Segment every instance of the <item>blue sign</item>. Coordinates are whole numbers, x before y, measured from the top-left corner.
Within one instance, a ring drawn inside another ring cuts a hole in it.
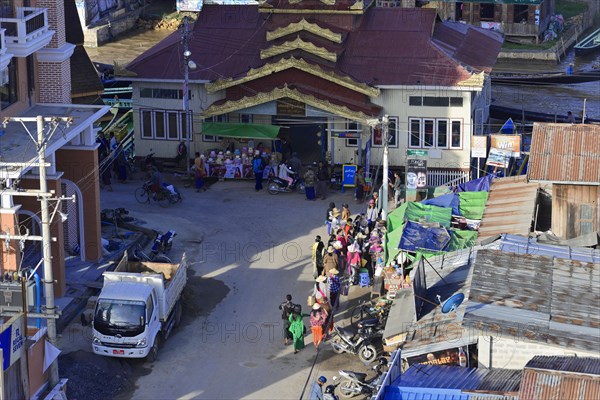
[[[2,351],[3,363],[2,369],[5,371],[16,361],[21,357],[24,347],[25,342],[23,316],[21,315],[13,316],[13,317],[0,327],[0,347]]]
[[[357,169],[357,165],[343,165],[342,167],[343,179],[343,183],[342,181],[343,186],[351,187],[355,187],[355,182],[354,182]]]

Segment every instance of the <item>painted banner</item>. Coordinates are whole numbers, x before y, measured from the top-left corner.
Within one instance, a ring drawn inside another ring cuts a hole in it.
[[[15,362],[20,358],[23,352],[25,340],[26,340],[24,328],[24,319],[22,314],[14,316],[1,326],[0,331],[0,347],[2,351],[3,363],[3,370],[5,371]]]
[[[487,160],[486,165],[491,166],[503,168],[508,168],[509,163],[511,156],[511,150],[502,150],[495,148],[491,148]]]
[[[176,7],[177,11],[182,12],[180,11],[195,12],[200,12],[202,9],[203,4],[203,0],[177,0],[176,3]]]
[[[423,159],[409,158],[407,160],[406,187],[408,189],[416,189],[425,188],[427,185],[427,161]]]
[[[491,139],[491,148],[502,150],[508,150],[512,152],[511,157],[520,157],[521,139],[520,135],[495,134],[496,135],[490,135]]]

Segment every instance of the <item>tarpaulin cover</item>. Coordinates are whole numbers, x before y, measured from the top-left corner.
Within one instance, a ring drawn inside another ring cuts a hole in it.
[[[478,231],[462,230],[451,230],[451,239],[445,251],[454,251],[474,246],[476,242],[478,235]]]
[[[482,192],[463,192],[457,193],[460,199],[460,203],[459,207],[461,215],[468,219],[473,219],[478,220],[482,219],[489,193],[483,190]]]
[[[386,237],[386,260],[389,260],[397,256],[400,251],[398,247],[399,247],[400,240],[402,236],[403,228],[401,224],[398,228],[390,232],[387,232]]]
[[[213,122],[204,122],[202,128],[202,134],[227,137],[253,139],[275,139],[279,132],[280,126],[261,124],[233,123]]]
[[[439,222],[442,226],[450,227],[452,213],[452,209],[446,208],[414,202],[409,202],[405,214],[407,219],[411,221]]]
[[[404,223],[405,213],[408,203],[403,203],[397,208],[388,215],[387,224],[387,228],[388,232],[392,231],[396,229],[401,228]]]
[[[458,194],[450,193],[422,201],[421,200],[421,204],[437,206],[437,207],[450,208],[452,209],[452,215],[460,215],[459,203],[459,199]]]
[[[459,185],[455,188],[455,192],[475,192],[484,191],[489,192],[491,183],[494,176],[493,173],[485,176],[478,179],[472,180]]]
[[[417,249],[423,249],[437,251],[443,250],[450,241],[450,236],[445,228],[442,227],[438,228],[426,227],[418,223],[410,221],[407,221],[400,240],[399,248],[408,251],[417,251]]]

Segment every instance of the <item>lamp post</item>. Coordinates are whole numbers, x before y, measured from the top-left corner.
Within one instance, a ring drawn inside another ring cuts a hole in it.
[[[191,172],[191,168],[189,160],[189,155],[191,151],[191,134],[189,112],[189,92],[188,88],[190,64],[192,62],[190,59],[191,53],[188,45],[189,39],[188,22],[188,18],[186,15],[183,19],[184,30],[183,33],[183,49],[184,71],[183,94],[183,106],[184,110],[186,143],[187,150],[186,161],[186,168],[188,179],[189,179]]]
[[[387,114],[382,117],[382,135],[384,147],[383,160],[383,175],[382,190],[381,199],[382,205],[381,218],[387,221],[388,207],[388,201],[389,171],[388,173],[389,165],[388,157],[389,155],[389,149],[388,145],[389,141],[388,134],[388,130],[389,118]]]

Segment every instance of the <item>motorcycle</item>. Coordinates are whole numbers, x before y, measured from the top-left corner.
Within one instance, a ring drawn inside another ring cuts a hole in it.
[[[305,186],[303,180],[294,172],[290,171],[289,174],[293,176],[293,180],[291,184],[287,180],[277,177],[270,177],[268,184],[268,192],[273,195],[281,193],[291,192],[295,190],[301,194],[305,194]]]
[[[380,388],[384,369],[388,363],[384,357],[381,357],[378,363],[373,368],[375,375],[372,379],[366,380],[367,373],[359,373],[347,370],[338,370],[339,374],[344,378],[339,384],[339,393],[342,398],[351,398],[358,395],[362,395],[368,398],[376,395]],[[342,378],[333,377],[334,381]]]
[[[359,328],[356,334],[348,329],[335,326],[332,336],[331,344],[333,351],[339,354],[346,352],[352,354],[358,355],[359,359],[366,364],[369,364],[377,358],[377,350],[372,343],[373,339],[383,334],[383,330],[378,327],[379,321],[376,319],[362,321],[359,325]]]

